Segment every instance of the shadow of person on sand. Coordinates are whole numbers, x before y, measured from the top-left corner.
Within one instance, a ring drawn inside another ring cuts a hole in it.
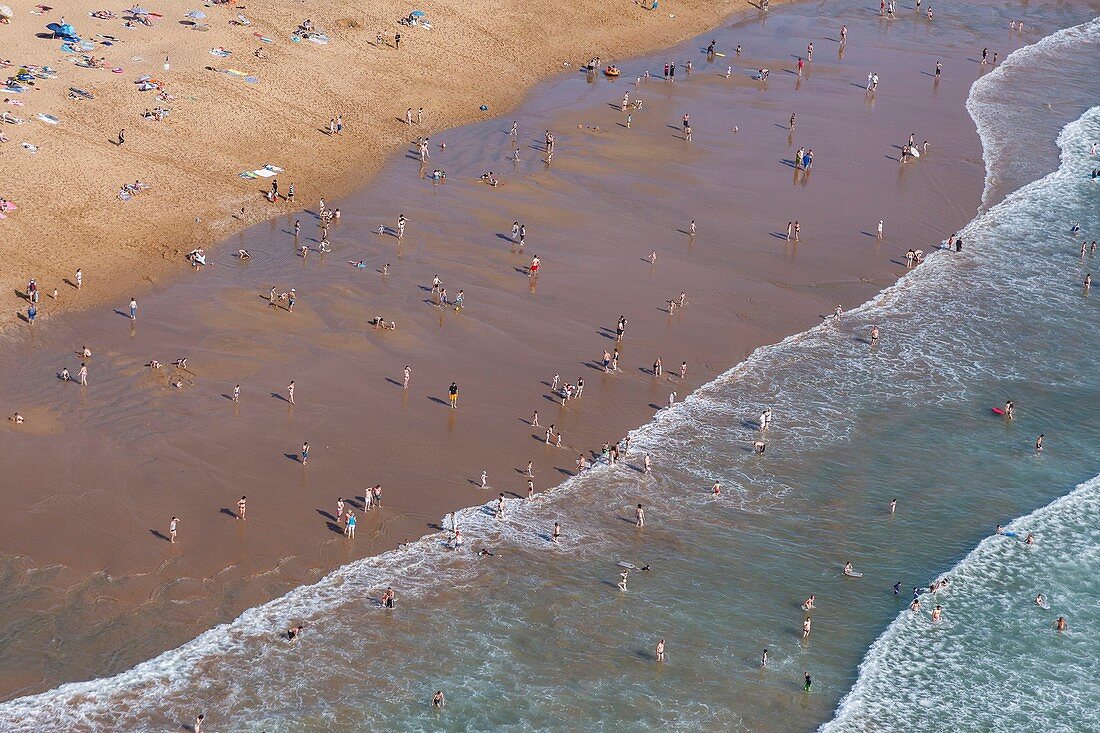
[[[170,537],[157,530],[151,529],[148,531],[155,537],[162,540],[166,541],[171,542]]]

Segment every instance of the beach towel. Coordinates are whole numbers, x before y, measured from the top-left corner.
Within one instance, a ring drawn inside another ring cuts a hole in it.
[[[58,118],[52,115],[45,113],[37,113],[36,118],[45,123],[53,125],[57,125],[59,122]]]

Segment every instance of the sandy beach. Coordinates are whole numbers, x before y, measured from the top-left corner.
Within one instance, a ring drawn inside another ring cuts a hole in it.
[[[667,60],[696,66],[673,84],[660,81],[661,60],[618,57],[690,36],[716,20],[706,3],[654,12],[584,4],[561,10],[560,32],[509,35],[521,11],[430,5],[431,31],[368,18],[349,28],[350,9],[312,18],[333,37],[328,45],[288,42],[300,18],[246,8],[252,26],[227,26],[228,8],[205,8],[210,31],[198,33],[177,22],[189,8],[178,3],[150,28],[124,29],[123,57],[142,55],[90,101],[65,101],[66,79],[48,81],[61,125],[25,124],[40,152],[25,155],[16,137],[0,149],[28,190],[9,194],[21,206],[1,223],[6,240],[27,245],[10,256],[0,279],[18,291],[34,275],[45,293],[83,266],[82,311],[36,324],[4,346],[5,414],[18,410],[27,421],[1,424],[10,488],[0,526],[3,634],[9,641],[0,668],[0,694],[7,698],[125,669],[341,565],[437,530],[448,510],[526,493],[525,465],[532,461],[536,491],[548,490],[623,435],[752,352],[862,302],[906,271],[905,253],[944,239],[970,218],[979,200],[982,168],[978,139],[963,106],[974,72],[958,73],[970,48],[924,57],[851,42],[842,68],[835,28],[817,29],[817,65],[796,74],[797,48],[756,47],[710,59],[691,43],[668,51]],[[131,90],[137,73],[158,74],[165,46],[158,30],[171,37],[172,114],[162,123],[133,120],[122,148],[112,143],[120,107],[135,116],[154,102]],[[512,115],[438,133],[516,103],[534,80],[614,46],[624,75],[616,81],[578,73],[540,85]],[[266,164],[281,166],[280,185],[296,182],[297,204],[265,202],[266,183],[236,175]],[[321,195],[344,213],[330,230],[331,253],[320,254],[316,202]],[[628,319],[618,373],[607,374],[600,363],[621,315]],[[258,77],[256,84],[201,68],[226,64],[207,49],[235,44],[233,66]],[[63,367],[76,375],[84,344],[93,351],[87,389],[55,378]],[[335,516],[338,496],[359,514],[358,537],[349,542]],[[900,163],[900,149],[912,131],[931,145],[919,161]],[[187,272],[181,255],[197,244],[209,246],[210,267]],[[461,312],[439,305],[432,280],[466,296]],[[403,33],[402,50],[373,47],[375,26]],[[154,185],[128,202],[117,200],[117,186],[137,177]],[[555,375],[586,390],[565,406],[550,385]],[[429,120],[411,132],[397,116],[410,106],[425,108]],[[931,88],[936,59],[949,70],[930,101],[906,90]],[[270,287],[298,294],[294,311],[266,302]],[[361,512],[365,487],[383,485],[383,508]],[[421,166],[410,140],[431,133],[431,159]],[[274,38],[265,60],[252,57],[256,28]],[[163,287],[135,289],[139,317],[128,319],[129,288],[141,279]],[[56,21],[15,3],[17,24]],[[65,19],[80,28],[96,23],[81,2]],[[792,158],[800,146],[814,149],[813,169],[798,170]],[[645,102],[628,120],[618,106],[624,92]],[[348,128],[343,138],[320,130],[337,111]],[[861,79],[873,67],[885,84],[868,96]],[[453,68],[460,57],[480,65],[456,84]],[[548,163],[542,130],[555,134],[556,156]],[[527,227],[523,247],[511,239],[512,221]],[[458,410],[446,406],[450,383],[460,385]],[[800,221],[800,241],[786,241],[785,224]],[[248,495],[247,521],[234,518],[240,495]],[[178,543],[166,541],[172,516],[180,517]],[[553,423],[562,447],[546,445],[545,428]],[[83,164],[58,171],[59,151]],[[501,177],[499,188],[478,182],[489,169]],[[376,315],[398,324],[395,330],[371,328]],[[399,213],[409,217],[404,238],[394,236]],[[763,66],[772,70],[766,86],[750,76]],[[536,254],[542,262],[537,279],[526,272]],[[434,168],[447,170],[445,183],[428,179]],[[693,140],[684,139],[684,114],[690,114]],[[69,287],[57,305],[77,300]]]
[[[549,17],[520,3],[433,3],[423,8],[432,27],[398,25],[415,6],[392,2],[363,6],[340,0],[322,5],[157,2],[136,15],[119,6],[79,0],[46,10],[30,0],[12,1],[13,22],[0,25],[0,76],[14,78],[25,65],[53,69],[3,92],[0,111],[23,123],[0,124],[0,156],[6,177],[0,195],[18,206],[0,224],[4,254],[0,282],[8,293],[21,294],[32,277],[44,293],[60,292],[37,306],[41,320],[70,307],[87,307],[152,286],[183,267],[183,255],[197,246],[208,246],[249,225],[298,208],[292,203],[269,204],[263,197],[266,181],[238,177],[269,164],[284,169],[283,188],[294,182],[299,203],[341,195],[364,183],[411,135],[403,120],[406,108],[425,110],[416,134],[433,132],[498,114],[515,105],[534,81],[602,54],[604,60],[674,43],[702,31],[750,2],[690,1],[651,11],[632,3],[577,2],[554,7]],[[87,46],[66,51],[45,25],[69,24]],[[24,301],[15,296],[0,325],[14,325]],[[149,187],[129,200],[119,200],[121,188],[138,180]],[[314,25],[314,39],[293,35],[307,18]],[[341,115],[343,134],[329,135],[329,120]],[[81,293],[71,285],[77,268],[84,270]],[[151,79],[156,86],[141,92],[140,79]],[[95,12],[110,12],[111,18],[90,17]]]

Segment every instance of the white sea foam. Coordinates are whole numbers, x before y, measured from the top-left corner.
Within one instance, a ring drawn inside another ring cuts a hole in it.
[[[1099,728],[1093,664],[1100,650],[1096,632],[1100,617],[1100,537],[1094,521],[1100,510],[1100,477],[1095,477],[1067,495],[1007,526],[1017,537],[989,536],[949,572],[950,591],[934,599],[927,593],[921,603],[942,603],[946,624],[932,625],[926,611],[918,615],[904,611],[872,646],[861,665],[859,679],[842,702],[834,720],[822,727],[822,733],[859,733],[907,729],[916,720],[926,721],[921,730],[1010,732],[1040,726],[1044,731],[1071,733]],[[1068,633],[1053,632],[1051,623],[1062,614],[1070,620]],[[1048,600],[1052,610],[1041,609],[1033,600],[1041,592]],[[1021,540],[1032,531],[1039,540],[1030,548]]]
[[[1010,220],[1011,207],[993,207],[964,231],[969,247],[962,257],[941,252],[847,316],[841,326],[825,324],[759,349],[740,364],[632,434],[631,460],[638,464],[643,451],[670,457],[685,474],[698,476],[698,485],[684,491],[706,490],[713,466],[692,445],[702,443],[749,446],[757,432],[751,423],[763,405],[774,407],[777,424],[768,437],[769,445],[811,448],[847,438],[854,431],[852,402],[870,404],[898,391],[950,401],[964,396],[968,380],[992,374],[1008,379],[1024,376],[991,359],[997,347],[974,339],[983,311],[963,301],[947,309],[958,317],[949,334],[937,329],[916,329],[904,339],[891,336],[911,323],[913,313],[944,314],[946,294],[969,286],[974,254],[995,262],[1009,254],[984,248],[984,229]],[[639,489],[617,479],[631,469],[601,467],[531,501],[509,500],[504,519],[496,519],[489,504],[460,511],[457,519],[467,542],[464,553],[450,552],[442,535],[430,535],[398,550],[341,567],[314,585],[303,587],[206,632],[190,642],[109,679],[73,683],[36,695],[0,704],[0,729],[14,731],[56,729],[156,729],[141,715],[153,706],[171,707],[172,698],[188,689],[199,700],[219,693],[231,705],[235,692],[203,686],[225,684],[204,679],[204,671],[225,664],[235,667],[261,665],[270,676],[265,685],[285,696],[299,684],[287,671],[284,660],[269,658],[272,638],[292,619],[313,620],[353,603],[366,609],[381,589],[391,585],[400,589],[400,600],[414,599],[444,584],[457,587],[472,580],[480,570],[469,558],[479,545],[529,547],[546,544],[545,531],[566,502],[622,503]],[[745,460],[735,461],[723,479],[740,509],[759,510],[781,500],[788,487],[764,477],[764,464],[746,453]],[[568,532],[561,547],[578,560],[601,554],[601,539]],[[883,323],[884,338],[877,358],[852,337],[864,335],[872,323]],[[659,510],[673,511],[683,506],[683,495],[647,496]],[[1011,197],[1016,205],[1044,192],[1041,181]],[[801,381],[774,377],[796,366]],[[1084,135],[1085,130],[1069,126],[1065,135]],[[808,397],[804,384],[815,384],[814,396]],[[571,512],[574,521],[583,522],[583,513]],[[1058,175],[1070,175],[1066,163]],[[1092,114],[1082,124],[1096,123]],[[1044,297],[1024,292],[1019,297]]]

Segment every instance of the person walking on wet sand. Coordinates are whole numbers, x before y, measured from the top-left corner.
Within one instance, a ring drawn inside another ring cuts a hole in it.
[[[240,386],[238,383],[233,389],[231,398],[233,402],[239,402],[240,390]]]
[[[870,345],[873,349],[877,345],[880,335],[879,329],[877,325],[873,325],[870,336]]]
[[[456,383],[452,382],[448,390],[449,396],[450,407],[453,409],[457,409],[457,402],[458,398],[459,390]]]
[[[179,517],[173,516],[171,519],[169,529],[169,538],[171,544],[176,542],[178,524],[180,521]]]
[[[237,518],[243,521],[246,519],[246,496],[242,496],[237,503],[237,509],[238,511]]]
[[[83,274],[82,269],[78,268],[75,274],[75,285],[78,290],[82,288]]]
[[[84,386],[88,386],[88,369],[86,363],[82,362],[80,368],[78,372],[78,380],[80,385]]]
[[[657,643],[655,649],[655,662],[662,663],[666,661],[665,645],[665,641],[662,637]]]
[[[137,304],[136,300],[132,296],[129,303],[129,316],[131,320],[136,320],[136,316]]]
[[[411,370],[410,366],[406,365],[403,371],[403,389],[407,391],[409,387],[409,384],[411,376]]]
[[[645,511],[642,504],[639,503],[637,506],[635,511],[636,527],[640,528],[644,527],[645,523]]]
[[[287,387],[287,400],[291,405],[295,404],[294,394],[295,392],[295,382],[292,380]]]
[[[623,341],[625,330],[627,323],[625,316],[621,316],[617,323],[616,330],[616,336],[615,340],[620,343]]]
[[[310,447],[308,442],[304,442],[301,449],[301,461],[302,465],[306,465],[308,461]]]
[[[789,119],[789,132],[793,132],[795,128],[796,120],[796,114],[792,113]]]
[[[346,537],[350,539],[354,539],[357,520],[354,512],[349,509],[346,515],[346,523],[344,532]]]

